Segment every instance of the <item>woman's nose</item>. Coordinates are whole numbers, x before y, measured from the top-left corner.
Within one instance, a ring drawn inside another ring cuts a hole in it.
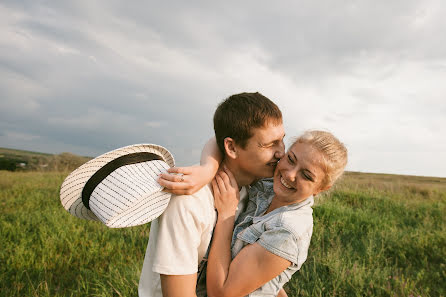
[[[292,182],[294,182],[296,177],[296,176],[293,170],[287,170],[282,172],[282,176],[286,178],[288,180]]]

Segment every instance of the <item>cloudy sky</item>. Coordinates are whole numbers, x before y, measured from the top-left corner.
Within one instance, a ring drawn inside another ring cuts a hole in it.
[[[295,136],[308,129],[322,129],[331,131],[347,145],[350,155],[348,170],[446,177],[446,18],[446,2],[441,0],[361,1],[247,1],[194,2],[126,1],[38,1],[1,0],[0,5],[0,146],[52,153],[67,151],[83,155],[94,156],[119,147],[136,143],[155,143],[163,145],[173,152],[179,165],[189,165],[198,162],[201,147],[212,134],[212,115],[219,101],[234,93],[259,91],[277,103],[283,113],[287,136]]]

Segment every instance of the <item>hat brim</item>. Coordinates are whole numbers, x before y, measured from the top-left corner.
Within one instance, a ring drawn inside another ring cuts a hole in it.
[[[92,175],[108,163],[122,156],[135,153],[147,152],[159,155],[168,166],[171,167],[175,166],[174,158],[170,152],[162,146],[151,144],[136,144],[117,149],[106,153],[87,162],[69,174],[62,184],[60,192],[60,197],[62,205],[70,214],[83,219],[101,221],[100,218],[83,204],[82,199],[82,191],[85,185]],[[167,198],[167,204],[171,195],[160,191],[160,195],[154,193],[156,199],[160,200],[161,204],[167,206],[166,201]],[[132,225],[127,226],[131,226],[143,224],[155,219],[154,214],[150,215],[146,211],[146,215]],[[108,227],[119,226],[110,222]],[[160,213],[155,216],[158,216],[162,213]]]

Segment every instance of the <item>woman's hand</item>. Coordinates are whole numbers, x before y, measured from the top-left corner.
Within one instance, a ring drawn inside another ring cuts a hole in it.
[[[199,165],[187,167],[174,167],[169,169],[167,174],[161,174],[158,183],[164,187],[164,191],[179,195],[189,195],[193,194],[206,185],[209,184],[214,177],[218,169],[223,157],[216,143],[215,137],[212,137],[205,145],[203,149]]]
[[[210,183],[215,174],[214,169],[207,166],[201,165],[194,165],[196,166],[182,167],[173,167],[168,169],[168,173],[161,174],[158,180],[159,184],[164,187],[164,191],[179,195],[189,195],[193,194],[207,184]]]
[[[223,170],[219,170],[215,177],[212,181],[212,185],[214,194],[214,200],[215,206],[218,212],[219,218],[226,218],[232,216],[234,216],[240,199],[240,197],[238,185],[232,173],[224,166]]]
[[[282,288],[281,288],[277,296],[278,297],[288,297],[288,296],[284,289]]]

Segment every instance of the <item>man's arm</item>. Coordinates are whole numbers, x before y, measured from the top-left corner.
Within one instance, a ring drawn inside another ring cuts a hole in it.
[[[191,297],[195,296],[195,291],[198,266],[198,249],[201,243],[203,218],[202,220],[201,215],[204,211],[197,196],[193,195],[185,196],[177,196],[173,195],[165,212],[159,217],[159,229],[157,238],[156,249],[154,254],[153,271],[160,274],[162,291],[164,297],[168,296],[171,297],[182,296]]]
[[[195,294],[197,278],[197,273],[186,275],[167,275],[161,274],[161,282],[163,297],[196,297],[196,292]]]

